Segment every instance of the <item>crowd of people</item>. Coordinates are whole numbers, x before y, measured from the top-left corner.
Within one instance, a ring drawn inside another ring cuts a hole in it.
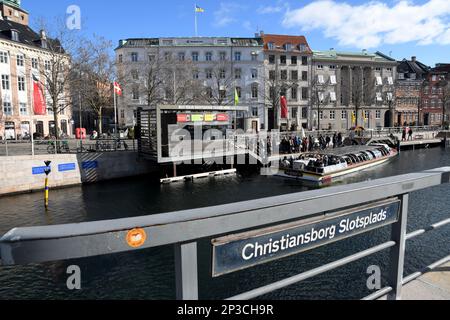
[[[405,127],[402,132],[402,142],[405,141],[412,141],[413,139],[413,132],[412,128],[406,127]]]
[[[327,136],[319,135],[318,137],[314,137],[310,135],[309,137],[302,137],[294,135],[290,136],[286,136],[282,138],[279,147],[280,154],[290,154],[304,152],[310,152],[316,150],[324,150],[328,148],[337,148],[343,146],[344,138],[341,133],[334,133],[334,136],[325,135]],[[271,150],[271,143],[269,140],[268,145],[268,149]]]

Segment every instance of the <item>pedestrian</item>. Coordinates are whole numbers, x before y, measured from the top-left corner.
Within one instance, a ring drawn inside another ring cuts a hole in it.
[[[404,128],[402,132],[402,141],[406,141],[406,137],[407,131],[406,133],[406,128]]]
[[[409,130],[409,134],[408,132],[409,136],[408,140],[410,141],[413,141],[413,131],[411,127]]]

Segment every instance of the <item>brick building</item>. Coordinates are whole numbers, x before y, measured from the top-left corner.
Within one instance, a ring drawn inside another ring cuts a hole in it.
[[[430,70],[427,76],[427,79],[424,85],[423,94],[423,109],[424,125],[440,125],[445,121],[449,121],[450,105],[450,64],[445,64],[441,63],[436,65],[436,67]]]

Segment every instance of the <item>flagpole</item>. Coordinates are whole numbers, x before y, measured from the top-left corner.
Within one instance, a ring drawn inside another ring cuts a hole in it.
[[[30,91],[31,104],[30,111],[30,132],[32,148],[32,155],[33,159],[35,155],[34,142],[34,129],[33,131],[34,121],[33,117],[34,109],[34,85],[33,74],[31,74]],[[31,92],[31,88],[33,88],[33,92]]]
[[[197,13],[197,7],[196,3],[194,8],[195,16],[195,37],[198,37],[198,28]]]
[[[113,87],[114,95],[114,112],[115,120],[114,118],[115,128],[115,132],[116,136],[118,132],[117,121],[117,103],[116,94],[115,81],[114,84],[114,89]]]

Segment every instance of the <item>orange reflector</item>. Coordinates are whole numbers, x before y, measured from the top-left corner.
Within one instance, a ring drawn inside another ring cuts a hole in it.
[[[142,246],[146,241],[147,237],[146,233],[144,229],[134,229],[130,231],[129,231],[126,237],[127,244],[131,247],[134,248],[138,248]]]

